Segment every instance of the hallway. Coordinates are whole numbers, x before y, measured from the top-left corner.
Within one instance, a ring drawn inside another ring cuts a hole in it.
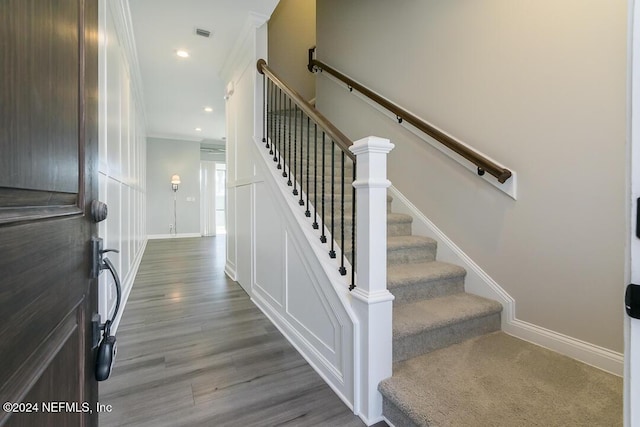
[[[242,288],[224,275],[225,247],[224,237],[149,240],[117,334],[118,353],[111,378],[100,384],[100,403],[113,406],[112,412],[100,414],[100,426],[270,426],[360,426],[364,425],[342,402],[252,302]]]

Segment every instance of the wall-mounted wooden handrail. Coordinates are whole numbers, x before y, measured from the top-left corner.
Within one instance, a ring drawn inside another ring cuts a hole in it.
[[[309,50],[309,60],[308,69],[313,72],[315,70],[325,71],[346,84],[350,90],[356,90],[397,116],[399,122],[406,121],[416,128],[430,136],[437,141],[474,164],[478,167],[478,174],[483,175],[485,171],[496,178],[501,183],[506,182],[512,175],[511,171],[498,165],[454,138],[446,134],[395,104],[375,93],[361,84],[338,71],[326,64],[313,58],[314,47]]]
[[[257,68],[259,73],[268,76],[270,80],[291,98],[305,114],[313,120],[339,147],[347,156],[355,162],[357,157],[348,149],[354,143],[338,129],[323,115],[310,104],[294,89],[288,85],[276,74],[268,66],[264,59],[259,59],[257,63]]]

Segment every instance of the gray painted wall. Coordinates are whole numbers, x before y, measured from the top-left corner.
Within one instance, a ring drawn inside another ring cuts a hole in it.
[[[169,224],[173,224],[174,220],[174,194],[171,188],[171,176],[175,174],[180,175],[182,181],[177,192],[177,228],[178,234],[194,233],[200,234],[200,206],[199,202],[200,194],[199,172],[200,166],[200,143],[196,142],[154,138],[147,138],[147,232],[149,236],[170,234]],[[186,200],[193,197],[193,201]]]
[[[268,21],[268,64],[282,79],[300,93],[305,100],[312,100],[315,96],[315,78],[306,68],[308,61],[308,49],[316,45],[316,0],[281,0]]]
[[[626,230],[626,131],[627,1],[548,0],[521,2],[505,0],[466,1],[406,0],[398,3],[381,0],[319,0],[317,11],[317,57],[518,172],[518,201],[512,200],[348,93],[344,88],[319,76],[317,82],[317,107],[354,140],[371,134],[389,138],[397,145],[389,159],[389,176],[393,184],[501,285],[516,301],[516,318],[616,351],[623,351],[623,301]]]

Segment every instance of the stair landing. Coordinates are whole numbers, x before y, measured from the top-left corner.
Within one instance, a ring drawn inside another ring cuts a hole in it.
[[[394,423],[396,427],[415,426],[622,426],[622,379],[567,357],[502,333],[497,332],[478,337],[395,364],[393,377],[381,382],[379,388],[384,397],[384,412]]]

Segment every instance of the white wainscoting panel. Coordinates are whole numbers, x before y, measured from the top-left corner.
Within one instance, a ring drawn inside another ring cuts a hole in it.
[[[252,252],[252,185],[244,185],[236,187],[236,233],[237,255],[237,270],[236,268],[237,281],[251,297],[252,292],[251,288],[252,280]]]
[[[281,230],[279,238],[283,240],[284,250],[273,250],[273,243],[268,239],[257,237],[253,241],[256,261],[252,300],[264,312],[326,382],[349,407],[353,409],[359,392],[355,378],[355,339],[358,333],[358,321],[351,305],[347,279],[338,273],[338,263],[328,256],[326,245],[321,243],[309,220],[279,173],[270,170],[274,163],[259,151],[263,148],[262,140],[255,138],[252,155],[257,159],[258,176],[263,177],[264,181],[253,183],[255,195],[254,212],[256,237],[265,232],[263,222],[269,222],[268,227],[275,227]],[[279,268],[287,274],[282,278],[270,272],[266,275],[258,260],[266,256],[273,269]],[[272,295],[284,295],[285,305],[276,304]]]
[[[122,298],[120,314],[111,329],[114,333],[133,283],[146,243],[146,229],[144,220],[146,213],[145,193],[146,151],[144,113],[137,88],[141,82],[132,80],[131,75],[137,75],[130,66],[135,62],[135,52],[129,51],[126,46],[133,46],[129,39],[133,36],[128,25],[128,3],[124,0],[100,1],[99,13],[99,199],[108,205],[108,218],[99,224],[98,231],[105,248],[119,250],[119,253],[107,253],[108,258],[114,263],[122,283]],[[99,280],[99,311],[103,321],[112,314],[115,307],[116,293],[113,278],[104,271]]]
[[[269,299],[273,305],[282,308],[285,300],[285,274],[286,269],[284,260],[285,250],[285,237],[281,219],[274,208],[273,203],[269,198],[263,182],[255,184],[255,271],[254,292],[259,292]]]
[[[317,280],[312,279],[300,255],[300,251],[295,242],[287,237],[287,246],[286,257],[287,271],[286,292],[287,296],[286,313],[291,319],[297,323],[299,332],[336,368],[341,369],[341,359],[335,354],[340,348],[341,338],[340,334],[341,330],[337,320],[338,316],[329,305],[320,284]]]
[[[236,215],[237,210],[236,205],[236,189],[228,180],[226,191],[226,199],[227,225],[226,223],[227,233],[225,236],[226,242],[226,255],[225,272],[232,280],[237,281],[237,270],[236,229]]]

